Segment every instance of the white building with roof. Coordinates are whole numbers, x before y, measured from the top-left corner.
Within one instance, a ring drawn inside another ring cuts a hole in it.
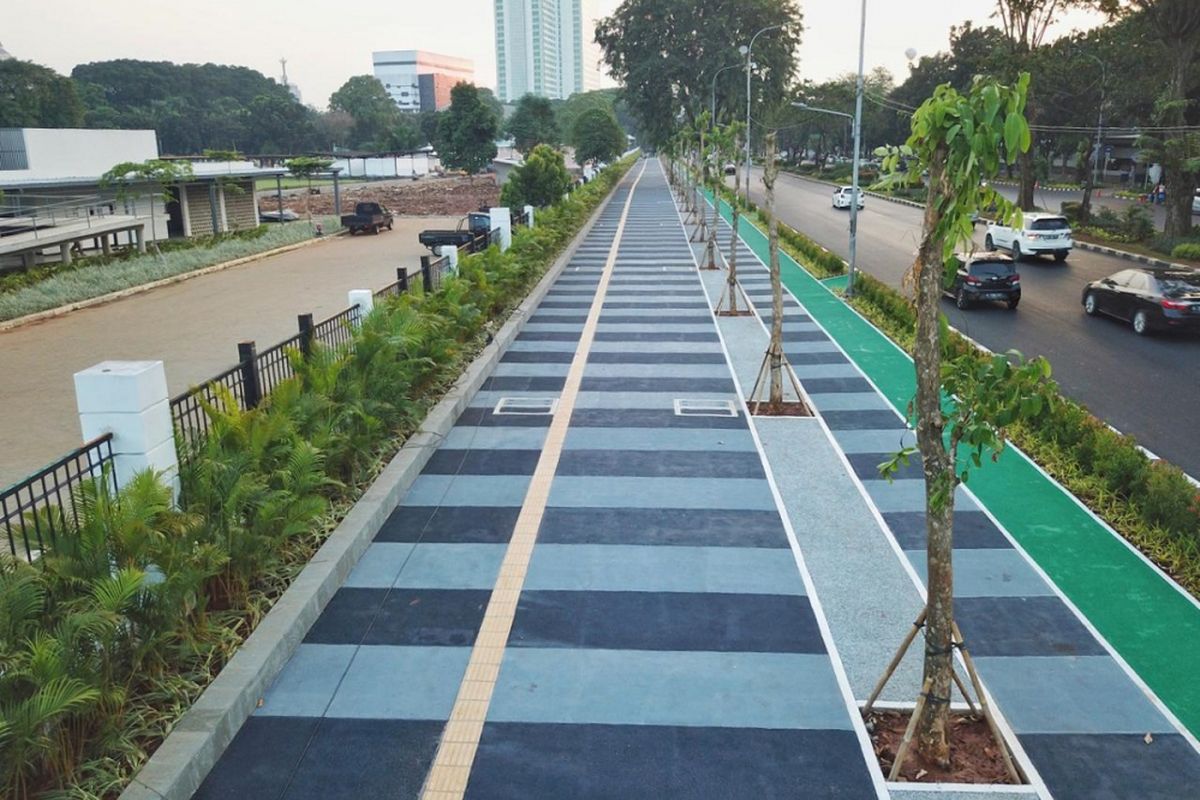
[[[261,222],[254,193],[256,178],[283,176],[285,168],[261,168],[248,161],[190,160],[191,176],[165,187],[165,196],[158,196],[158,188],[150,183],[133,183],[121,186],[104,185],[103,174],[124,162],[141,163],[159,158],[155,130],[0,128],[0,262],[18,257],[28,266],[47,250],[69,261],[69,252],[56,250],[65,241],[77,252],[92,247],[107,251],[113,246],[144,244],[146,240],[208,235],[254,228]],[[37,243],[50,243],[39,249]]]

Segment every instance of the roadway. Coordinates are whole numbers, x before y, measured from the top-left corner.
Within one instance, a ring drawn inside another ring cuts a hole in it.
[[[419,256],[427,252],[416,240],[420,229],[453,226],[454,217],[399,217],[394,230],[376,235],[344,236],[42,322],[0,332],[0,489],[54,460],[81,443],[72,374],[103,360],[163,360],[171,396],[235,364],[238,341],[256,340],[261,350],[296,333],[297,314],[311,312],[319,321],[347,307],[347,291],[358,288],[378,289],[396,279],[396,267],[403,265],[411,272],[419,269]]]
[[[1064,393],[1087,406],[1096,416],[1137,439],[1140,445],[1200,477],[1200,429],[1191,416],[1200,393],[1200,337],[1181,335],[1136,336],[1128,324],[1107,318],[1087,318],[1081,307],[1081,289],[1088,282],[1133,265],[1112,256],[1076,250],[1063,265],[1048,260],[1025,261],[1019,266],[1023,291],[1020,308],[1012,313],[999,304],[977,306],[964,312],[945,300],[943,310],[956,328],[992,350],[1017,349],[1028,357],[1043,355],[1049,360]],[[898,289],[914,258],[920,233],[921,210],[869,197],[860,216],[857,248],[859,268]],[[830,187],[782,172],[775,188],[779,218],[844,258],[848,256],[848,211],[831,209]],[[761,170],[755,170],[751,199],[762,205]],[[979,225],[976,237],[981,246],[985,226]]]

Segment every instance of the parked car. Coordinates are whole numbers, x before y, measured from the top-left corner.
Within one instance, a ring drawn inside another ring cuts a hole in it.
[[[438,247],[445,245],[460,247],[470,241],[480,233],[488,233],[491,229],[490,215],[482,212],[472,212],[462,219],[454,230],[442,229],[428,229],[418,234],[419,243],[429,248],[432,252],[436,253]]]
[[[727,162],[723,167],[723,173],[726,175],[735,175],[737,172],[737,166],[731,162]]]
[[[1065,217],[1048,213],[1028,212],[1023,214],[1022,226],[1018,229],[993,223],[988,226],[985,241],[985,248],[990,251],[1000,248],[1009,249],[1014,260],[1020,261],[1024,256],[1051,254],[1058,263],[1064,261],[1073,247],[1072,234],[1069,223]]]
[[[378,203],[372,202],[358,202],[355,207],[355,213],[341,216],[341,224],[348,229],[351,234],[369,231],[373,234],[378,234],[382,228],[392,229],[394,220],[392,213]]]
[[[259,213],[260,221],[264,223],[271,222],[290,222],[299,220],[300,216],[295,212],[289,208],[285,208],[281,211],[263,211]]]
[[[1200,270],[1140,267],[1120,271],[1108,277],[1090,283],[1083,289],[1082,302],[1086,314],[1093,316],[1103,313],[1130,322],[1135,332],[1142,336],[1157,330],[1180,329],[1200,332]]]
[[[834,190],[832,204],[833,208],[837,209],[844,208],[849,209],[854,191],[852,186],[841,186]],[[857,205],[860,210],[864,208],[864,196],[862,188],[858,189]]]
[[[1020,276],[1017,272],[1014,260],[1006,255],[993,253],[958,254],[960,264],[953,283],[944,289],[944,293],[953,299],[959,309],[966,310],[974,303],[982,301],[1004,301],[1009,310],[1017,310],[1021,296]]]

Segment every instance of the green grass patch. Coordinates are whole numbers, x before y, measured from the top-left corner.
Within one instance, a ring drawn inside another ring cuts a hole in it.
[[[81,301],[263,252],[312,238],[312,229],[306,220],[280,225],[260,226],[249,231],[198,239],[159,242],[159,254],[132,251],[108,257],[100,256],[79,259],[68,265],[43,265],[31,271],[11,273],[0,280],[0,321],[11,319]],[[340,227],[336,218],[322,218],[327,232],[334,232]]]

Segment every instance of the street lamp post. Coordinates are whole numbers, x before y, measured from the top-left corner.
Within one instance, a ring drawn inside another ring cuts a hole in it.
[[[866,0],[861,0],[859,53],[853,137],[854,149],[852,164],[852,191],[850,211],[849,263],[846,296],[853,296],[856,262],[856,240],[858,212],[859,178],[861,151],[862,110],[864,90],[864,57]]]
[[[856,264],[856,232],[858,185],[858,173],[857,169],[858,155],[858,140],[856,135],[855,142],[854,168],[852,178],[852,196],[850,208],[851,219],[850,225],[849,263],[847,289],[847,295],[849,295],[852,287]],[[846,118],[853,127],[857,128],[855,116],[845,112],[811,106],[802,102],[792,102],[792,106],[802,110],[832,115]]]
[[[720,69],[715,73],[712,81],[711,92],[711,112],[711,122],[715,127],[715,115],[716,111],[715,92],[716,84],[718,76],[723,72],[727,70],[736,68],[742,66],[739,64],[731,64]]]
[[[755,41],[760,35],[769,31],[783,28],[783,25],[773,25],[762,28],[751,37],[748,45],[743,46],[738,49],[746,58],[745,68],[746,72],[746,122],[745,173],[746,199],[749,203],[750,193],[751,135],[751,89],[752,49]]]
[[[1099,181],[1100,160],[1102,156],[1102,144],[1103,112],[1106,99],[1106,65],[1099,57],[1093,54],[1083,54],[1088,58],[1095,60],[1101,68],[1101,97],[1098,109],[1098,116],[1093,174],[1093,186],[1097,185]],[[1107,158],[1105,158],[1105,170],[1107,172]]]

